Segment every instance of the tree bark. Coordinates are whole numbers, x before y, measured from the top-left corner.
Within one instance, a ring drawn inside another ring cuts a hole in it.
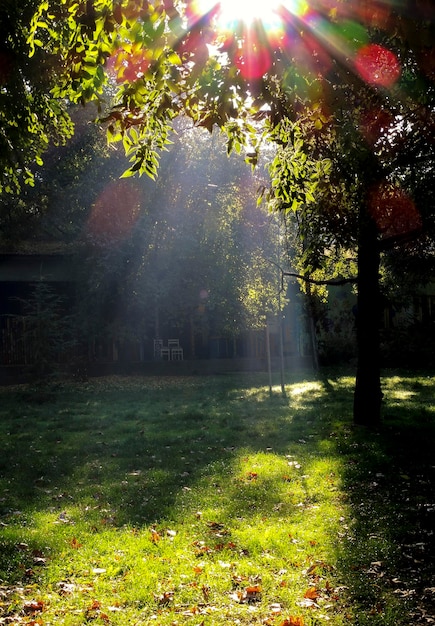
[[[356,317],[358,358],[355,389],[354,394],[354,423],[369,426],[375,426],[381,422],[381,404],[382,396],[380,378],[380,336],[379,332],[380,306],[379,270],[380,256],[376,225],[367,213],[362,209],[359,226],[358,259],[358,292]]]

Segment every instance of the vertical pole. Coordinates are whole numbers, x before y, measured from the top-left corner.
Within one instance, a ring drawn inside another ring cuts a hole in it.
[[[282,286],[281,263],[280,265],[281,257],[281,244],[280,237],[281,231],[280,226],[280,222],[278,222],[278,281],[278,307],[279,311],[278,328],[279,334],[280,356],[280,372],[281,388],[282,396],[286,397],[284,378],[284,356],[283,333],[283,319],[281,307],[281,292]]]
[[[283,397],[286,397],[284,375],[284,356],[283,333],[283,318],[281,308],[281,295],[279,290],[278,299],[279,312],[278,327],[279,336],[280,356],[280,372],[281,390]]]
[[[270,346],[269,325],[267,321],[266,323],[266,327],[265,331],[266,335],[266,340],[267,362],[268,366],[269,386],[269,393],[271,397],[272,395],[272,380],[271,359]]]

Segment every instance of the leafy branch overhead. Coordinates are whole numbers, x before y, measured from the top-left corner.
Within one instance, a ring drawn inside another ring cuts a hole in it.
[[[328,110],[336,111],[338,106],[354,110],[363,92],[374,93],[381,106],[398,114],[405,100],[384,95],[388,90],[393,92],[402,76],[412,91],[406,106],[425,106],[431,95],[427,82],[425,43],[430,35],[430,21],[421,14],[419,23],[422,35],[418,40],[399,12],[389,11],[385,24],[379,24],[379,15],[370,2],[363,18],[352,1],[333,8],[322,2],[313,7],[293,7],[284,2],[276,5],[274,17],[279,26],[272,33],[261,20],[222,27],[219,4],[192,1],[156,0],[143,2],[139,0],[101,0],[82,2],[74,0],[44,0],[37,3],[28,26],[21,24],[30,58],[50,58],[52,66],[50,98],[55,101],[97,102],[102,120],[107,121],[109,141],[122,141],[131,164],[128,175],[138,172],[155,177],[158,166],[158,155],[168,144],[174,118],[180,115],[190,118],[193,124],[211,130],[217,126],[227,135],[229,149],[246,150],[247,160],[256,164],[260,147],[266,141],[279,142],[280,126],[311,116],[314,132],[323,133],[329,117]],[[315,165],[320,169],[305,176],[304,152],[301,145],[293,143],[295,154],[293,175],[300,183],[288,197],[288,191],[281,197],[292,208],[314,200],[318,180],[325,172],[326,160]],[[347,101],[339,103],[340,94],[337,88],[340,83],[354,91],[344,95]]]

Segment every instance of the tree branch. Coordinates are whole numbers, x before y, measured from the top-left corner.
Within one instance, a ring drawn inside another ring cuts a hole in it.
[[[316,285],[339,286],[347,284],[356,284],[358,280],[357,277],[344,278],[340,279],[334,279],[326,280],[315,279],[295,273],[291,272],[282,272],[283,276],[293,277],[304,281],[307,283]]]

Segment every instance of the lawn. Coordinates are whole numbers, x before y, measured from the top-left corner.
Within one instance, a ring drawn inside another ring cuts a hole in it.
[[[65,625],[97,624],[118,625],[188,625],[253,624],[273,626],[365,625],[403,626],[435,623],[435,457],[435,407],[433,375],[386,372],[383,380],[385,406],[382,426],[375,432],[352,426],[352,378],[339,371],[326,370],[318,374],[286,374],[286,398],[276,386],[270,396],[266,373],[188,377],[108,377],[42,391],[23,386],[0,388],[0,624]]]

